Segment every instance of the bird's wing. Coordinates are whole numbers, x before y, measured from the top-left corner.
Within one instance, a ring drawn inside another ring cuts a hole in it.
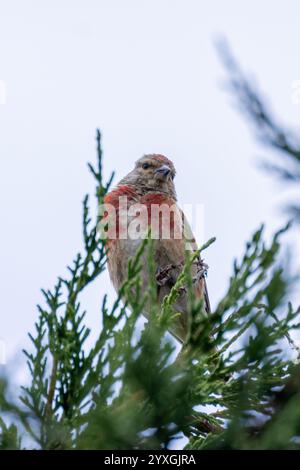
[[[183,230],[185,241],[186,239],[187,249],[194,251],[195,251],[199,248],[196,241],[189,223],[183,211],[181,209],[182,218]],[[205,309],[208,314],[211,313],[211,309],[209,297],[208,293],[207,284],[205,277],[203,279],[203,294],[205,305]],[[199,258],[199,262],[201,260],[200,256]]]

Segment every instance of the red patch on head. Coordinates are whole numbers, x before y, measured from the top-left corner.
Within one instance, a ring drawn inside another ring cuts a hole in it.
[[[153,157],[155,160],[162,162],[166,162],[170,160],[169,159],[163,155],[159,154],[154,154]]]
[[[169,166],[173,167],[173,165],[172,161],[163,155],[159,154],[154,154],[152,155],[148,155],[152,158],[159,162],[159,163],[171,165]]]

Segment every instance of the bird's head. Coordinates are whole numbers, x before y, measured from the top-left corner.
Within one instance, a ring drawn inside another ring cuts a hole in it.
[[[135,167],[126,177],[121,180],[120,184],[129,184],[135,186],[143,192],[153,191],[165,193],[174,199],[176,199],[176,195],[174,183],[174,178],[176,173],[175,168],[171,160],[162,155],[156,154],[149,155],[145,155],[136,162]]]

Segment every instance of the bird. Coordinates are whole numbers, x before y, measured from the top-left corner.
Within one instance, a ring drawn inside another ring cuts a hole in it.
[[[115,187],[107,193],[104,199],[105,212],[104,222],[110,221],[110,231],[107,235],[107,259],[109,276],[117,293],[127,278],[129,260],[135,256],[141,242],[141,237],[137,237],[137,229],[136,219],[139,218],[140,225],[145,229],[151,228],[151,236],[153,240],[153,253],[155,268],[155,281],[157,289],[157,299],[159,303],[169,294],[183,268],[185,261],[186,250],[196,251],[198,247],[185,215],[178,205],[174,181],[176,172],[173,162],[165,156],[160,154],[147,154],[137,160],[133,169],[117,183]],[[186,341],[189,321],[186,290],[182,288],[178,297],[173,306],[174,312],[178,313],[170,330],[171,334],[182,343]],[[207,266],[199,255],[191,267],[194,291],[196,298],[203,299],[206,312],[210,313],[210,305],[206,281]],[[141,275],[142,284],[145,289],[149,283],[149,270],[145,261],[142,268]],[[143,315],[148,316],[147,310]],[[107,208],[112,208],[111,213]]]

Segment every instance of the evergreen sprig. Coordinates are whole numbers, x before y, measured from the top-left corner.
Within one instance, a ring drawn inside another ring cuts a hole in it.
[[[0,390],[0,448],[21,448],[26,434],[29,447],[45,449],[153,449],[168,448],[173,441],[184,435],[188,440],[187,449],[226,448],[286,448],[298,446],[296,438],[300,432],[299,414],[292,411],[299,403],[299,380],[298,351],[291,334],[300,327],[300,308],[294,308],[286,299],[290,281],[280,263],[280,239],[290,226],[277,232],[269,244],[265,242],[263,227],[256,231],[247,245],[242,259],[235,262],[227,291],[212,314],[207,315],[202,300],[195,299],[190,267],[195,258],[215,240],[211,240],[196,253],[188,254],[182,273],[161,307],[157,304],[152,242],[149,236],[143,241],[137,254],[129,263],[127,279],[110,309],[105,294],[101,307],[101,329],[93,345],[89,349],[85,343],[90,333],[85,323],[85,311],[81,308],[80,293],[105,271],[105,242],[99,239],[97,232],[98,217],[90,216],[89,201],[86,196],[83,203],[83,231],[84,251],[76,256],[65,277],[60,277],[52,290],[43,290],[45,305],[39,307],[34,333],[30,335],[32,350],[25,351],[31,382],[22,388],[22,406],[12,403],[4,383]],[[176,342],[168,332],[177,313],[172,307],[183,289],[188,296],[189,333],[180,353],[176,358]],[[102,153],[99,131],[97,135],[98,167],[88,166],[96,180],[96,202],[100,205],[112,181],[112,176],[105,185],[102,180]],[[148,265],[150,282],[147,288],[142,287],[140,273]],[[139,320],[146,305],[151,317],[142,329]]]

